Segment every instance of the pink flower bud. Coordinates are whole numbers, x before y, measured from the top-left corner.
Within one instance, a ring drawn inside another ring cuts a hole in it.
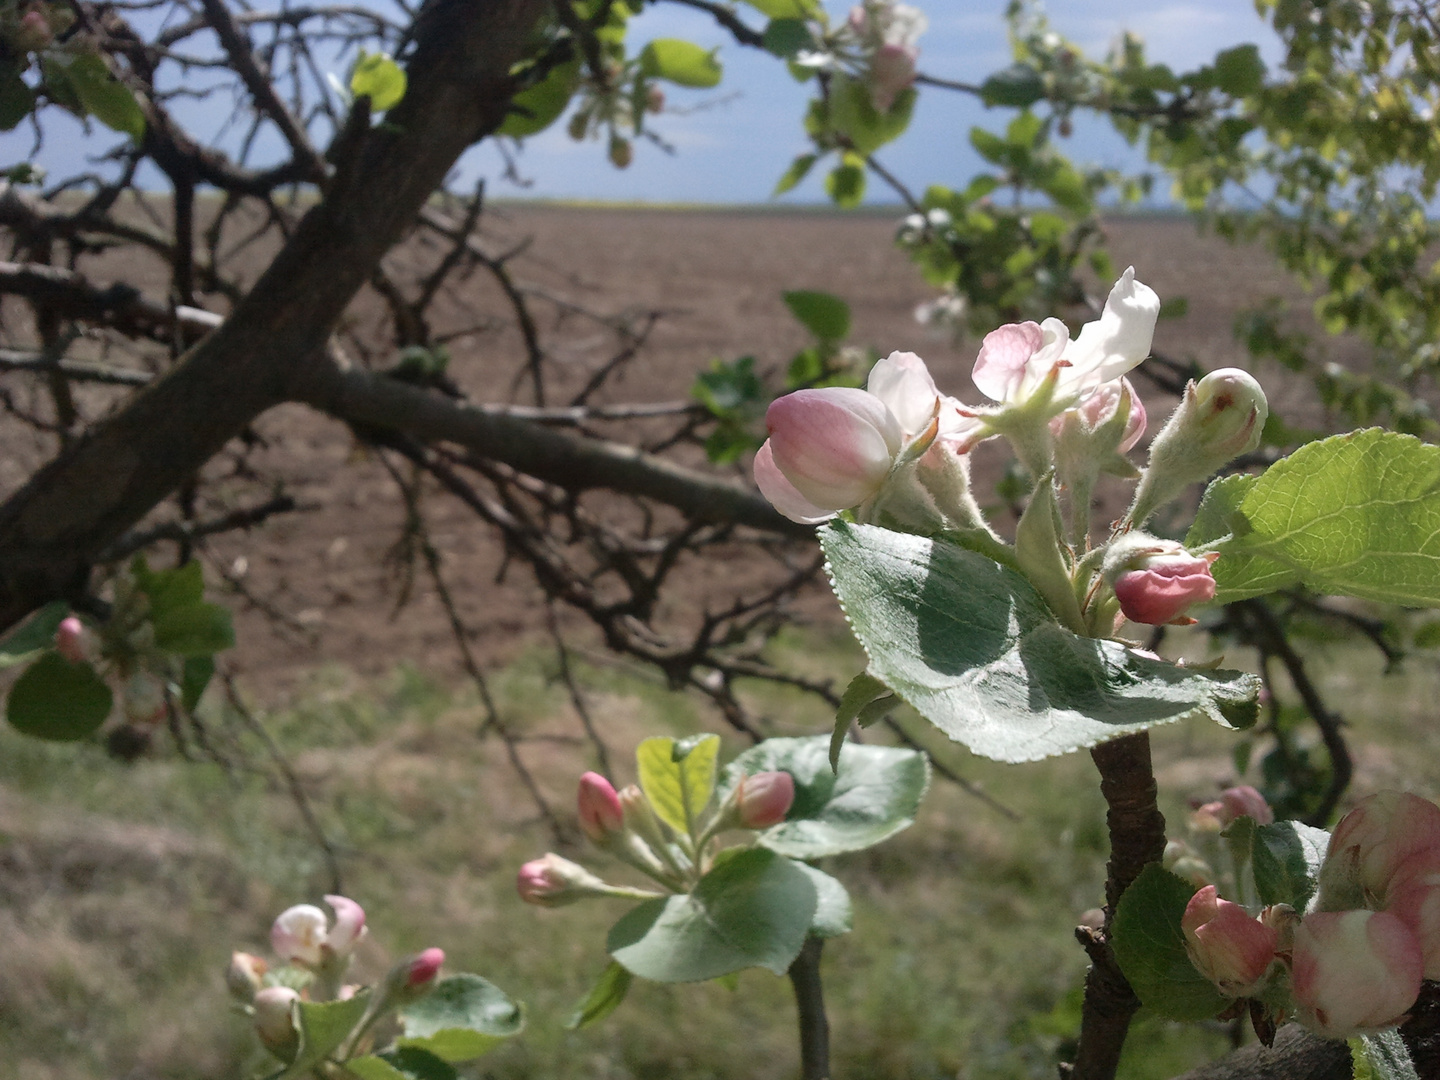
[[[19,21],[19,25],[13,39],[14,47],[21,52],[31,52],[43,50],[51,44],[54,34],[44,12],[32,6]]]
[[[250,1003],[263,986],[263,977],[268,969],[267,963],[261,958],[244,952],[235,951],[225,974],[227,988],[233,997],[244,1003]]]
[[[1394,914],[1361,910],[1312,913],[1304,917],[1295,933],[1292,964],[1292,991],[1300,1022],[1325,1038],[1340,1039],[1398,1024],[1417,998],[1422,981],[1423,961],[1415,936]]]
[[[297,991],[289,987],[277,986],[263,989],[256,994],[253,1002],[255,1030],[262,1043],[280,1058],[290,1058],[298,1046],[299,1037],[294,1024],[294,1004],[301,998]]]
[[[1259,989],[1276,954],[1278,939],[1277,931],[1250,915],[1242,906],[1219,898],[1215,885],[1207,885],[1193,896],[1182,919],[1182,926],[1190,958],[1196,969],[1215,984],[1226,997],[1248,997]]]
[[[445,959],[445,952],[436,946],[423,951],[411,959],[406,970],[405,984],[413,989],[429,984],[434,980]]]
[[[592,842],[603,845],[610,837],[624,830],[624,812],[615,789],[606,778],[594,772],[587,772],[580,777],[577,800],[579,821],[583,832]]]
[[[786,772],[759,772],[751,776],[742,776],[737,789],[736,803],[738,820],[742,827],[752,829],[765,829],[784,821],[794,799],[795,792],[793,776]]]
[[[1074,411],[1088,432],[1095,432],[1115,419],[1122,401],[1128,394],[1129,404],[1124,427],[1114,451],[1123,455],[1136,445],[1146,430],[1147,416],[1143,403],[1128,379],[1123,378],[1102,384],[1081,401]],[[1052,431],[1063,418],[1057,417],[1052,422]]]
[[[651,85],[646,91],[646,111],[655,114],[662,112],[665,106],[666,98],[664,90],[657,85]]]
[[[96,635],[85,626],[78,617],[72,615],[62,620],[57,629],[54,641],[55,648],[64,659],[73,663],[92,662],[99,658],[100,644]]]
[[[326,933],[324,946],[338,957],[348,956],[366,933],[365,912],[357,902],[340,895],[326,895],[325,900],[336,914],[335,924]]]
[[[528,903],[544,907],[560,906],[590,897],[607,895],[609,890],[603,881],[579,865],[553,853],[547,853],[544,857],[525,863],[518,873],[517,888],[521,899]]]
[[[1384,791],[1362,800],[1340,820],[1333,832],[1320,873],[1321,910],[1330,910],[1384,903],[1393,878],[1409,863],[1428,859],[1432,852],[1440,856],[1440,807],[1421,797],[1397,791]]]
[[[1258,825],[1273,824],[1275,815],[1262,794],[1252,786],[1241,785],[1225,789],[1221,795],[1221,802],[1228,816],[1227,824],[1243,816],[1251,817]]]
[[[1113,545],[1111,554],[1106,558],[1105,575],[1111,582],[1123,615],[1136,623],[1162,625],[1184,620],[1184,611],[1195,604],[1214,599],[1215,583],[1209,567],[1217,555],[1192,556],[1176,543],[1133,532],[1124,542]]]
[[[1401,920],[1415,935],[1420,947],[1424,964],[1424,978],[1429,979],[1440,979],[1440,859],[1432,859],[1427,866],[1412,866],[1401,870],[1390,885],[1386,910]]]
[[[903,443],[899,422],[879,398],[861,389],[833,387],[798,391],[775,400],[767,411],[769,459],[790,485],[818,514],[830,514],[860,505],[880,490]],[[790,513],[784,501],[771,497],[771,477],[761,472],[761,455],[757,455],[756,482],[782,513]]]
[[[277,955],[287,963],[297,963],[312,967],[320,965],[322,958],[321,948],[326,938],[328,920],[324,912],[316,906],[305,904],[289,907],[277,917],[271,928],[271,944]]]

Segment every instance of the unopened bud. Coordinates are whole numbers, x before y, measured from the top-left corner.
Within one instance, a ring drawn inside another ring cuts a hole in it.
[[[1223,790],[1220,800],[1204,803],[1191,814],[1191,827],[1200,832],[1218,832],[1240,817],[1250,817],[1259,825],[1272,824],[1275,816],[1262,795],[1252,786],[1243,785]]]
[[[232,954],[230,963],[226,970],[225,977],[228,990],[235,999],[246,1004],[251,1003],[263,985],[263,977],[268,969],[266,961],[259,957],[243,952],[237,951]]]
[[[1420,947],[1424,964],[1424,978],[1429,979],[1440,979],[1440,862],[1432,861],[1427,865],[1411,868],[1409,872],[1402,870],[1389,888],[1386,909],[1402,921],[1415,935]]]
[[[325,899],[336,915],[335,924],[326,931],[324,948],[336,957],[343,958],[349,955],[366,934],[365,913],[360,904],[346,897],[337,895],[326,895]]]
[[[647,89],[646,98],[646,112],[658,114],[663,110],[667,99],[663,89],[657,85],[652,85]]]
[[[1258,448],[1269,409],[1263,389],[1251,375],[1241,369],[1227,368],[1212,372],[1196,383],[1188,383],[1182,400],[1151,444],[1149,462],[1130,515],[1135,525],[1141,525],[1156,509],[1174,499],[1188,484],[1204,480],[1236,457]]]
[[[582,830],[589,839],[602,847],[613,837],[624,831],[624,812],[615,789],[606,778],[594,772],[586,772],[579,780],[577,800],[579,822]]]
[[[78,617],[72,615],[62,620],[57,628],[54,640],[55,649],[65,659],[73,663],[91,663],[98,659],[100,654],[100,643],[98,637],[82,623]]]
[[[587,112],[578,112],[571,116],[567,129],[570,138],[576,141],[582,141],[587,135],[589,119]]]
[[[1259,989],[1276,954],[1278,941],[1277,931],[1249,914],[1243,906],[1219,898],[1215,885],[1209,885],[1198,891],[1190,901],[1182,919],[1182,928],[1186,941],[1187,952],[1196,969],[1215,984],[1222,994],[1228,997],[1248,997]]]
[[[272,947],[278,956],[287,963],[297,963],[311,967],[318,966],[322,959],[321,947],[325,941],[328,921],[324,912],[313,904],[299,904],[285,909],[276,919],[272,925],[270,936]]]
[[[301,999],[297,991],[289,987],[276,986],[263,989],[256,994],[253,1002],[255,1030],[263,1045],[280,1059],[288,1061],[293,1058],[299,1044],[299,1035],[294,1023],[294,1004]]]
[[[588,898],[608,895],[610,890],[604,881],[581,866],[554,853],[547,853],[544,857],[525,863],[518,873],[517,888],[521,899],[528,903],[544,907],[562,906]]]
[[[1201,856],[1182,841],[1172,841],[1166,844],[1162,859],[1162,866],[1167,870],[1197,887],[1202,887],[1213,884],[1215,876],[1213,869]]]
[[[1191,606],[1213,600],[1215,593],[1215,583],[1209,567],[1217,555],[1192,556],[1178,543],[1132,532],[1116,541],[1104,559],[1104,576],[1111,583],[1123,614],[1133,622],[1156,625],[1190,621],[1184,614]]]
[[[12,43],[18,52],[38,52],[49,46],[53,40],[54,33],[43,11],[33,6],[19,19],[19,25],[12,39]]]
[[[1412,932],[1392,913],[1360,910],[1313,913],[1305,916],[1295,933],[1292,964],[1292,991],[1301,1024],[1326,1038],[1341,1039],[1399,1024],[1416,1001],[1422,982],[1423,962],[1418,942]]]
[[[736,801],[736,812],[740,826],[750,829],[764,829],[783,822],[794,800],[795,790],[793,777],[788,772],[772,771],[741,777],[738,785]]]
[[[434,988],[438,973],[445,960],[445,952],[435,946],[416,954],[402,958],[391,969],[386,978],[383,991],[386,1003],[403,1005],[415,1001],[429,993]]]
[[[1383,791],[1360,801],[1334,828],[1319,875],[1318,910],[1329,911],[1384,905],[1393,880],[1407,866],[1420,865],[1432,856],[1440,859],[1440,807],[1421,797],[1398,791]]]
[[[612,136],[609,145],[609,159],[614,166],[619,169],[624,169],[629,167],[633,160],[633,148],[629,140],[619,136]]]

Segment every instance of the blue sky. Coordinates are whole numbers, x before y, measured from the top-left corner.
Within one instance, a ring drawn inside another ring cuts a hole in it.
[[[633,48],[655,37],[684,37],[708,47],[718,46],[727,77],[715,91],[670,90],[668,101],[678,109],[655,118],[653,128],[677,150],[672,156],[647,143],[637,143],[634,164],[623,172],[609,165],[602,142],[572,142],[561,123],[526,142],[516,161],[529,186],[520,189],[499,179],[503,164],[494,149],[481,145],[463,158],[454,180],[467,189],[482,175],[494,177],[489,190],[494,196],[669,202],[730,203],[768,202],[776,180],[793,157],[808,148],[800,125],[810,87],[796,83],[774,57],[736,45],[702,13],[673,5],[652,6],[632,23]],[[1268,62],[1279,58],[1278,42],[1247,0],[1175,0],[1144,9],[1123,0],[1056,0],[1046,8],[1053,26],[1092,55],[1103,55],[1126,28],[1145,39],[1151,58],[1184,71],[1206,61],[1221,49],[1245,41],[1258,41]],[[931,183],[962,184],[981,166],[966,140],[972,125],[1002,127],[1011,110],[986,110],[968,96],[927,89],[905,137],[881,151],[881,161],[918,191]],[[975,83],[1010,62],[1002,0],[933,0],[924,6],[931,24],[921,43],[920,68],[931,75]],[[1100,123],[1080,123],[1066,148],[1079,162],[1140,169],[1144,159]],[[47,119],[47,144],[38,160],[56,177],[68,174],[108,139],[87,143],[78,124],[61,117]],[[215,126],[221,111],[213,105],[180,102],[175,109],[199,134]],[[24,127],[0,137],[0,164],[28,158],[33,140]],[[783,199],[798,203],[824,201],[819,173]],[[872,201],[894,201],[888,193],[872,184]],[[830,0],[831,15],[842,17],[849,5]],[[279,154],[278,139],[263,142]],[[741,15],[755,14],[742,4]]]

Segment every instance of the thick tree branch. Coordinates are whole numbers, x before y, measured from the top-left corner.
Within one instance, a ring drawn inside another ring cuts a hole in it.
[[[417,15],[407,95],[380,126],[361,131],[338,168],[326,199],[307,213],[291,239],[225,324],[192,351],[170,375],[140,393],[124,410],[98,425],[0,507],[0,630],[41,604],[79,588],[94,558],[264,411],[290,397],[292,384],[308,359],[319,355],[340,316],[388,249],[396,243],[465,148],[503,123],[514,87],[511,67],[523,57],[530,34],[546,8],[543,0],[430,0]]]

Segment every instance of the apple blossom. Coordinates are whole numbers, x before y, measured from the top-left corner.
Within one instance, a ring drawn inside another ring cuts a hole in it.
[[[1191,816],[1191,826],[1201,831],[1219,831],[1240,817],[1249,816],[1261,825],[1274,823],[1274,813],[1258,790],[1248,784],[1224,789],[1219,800],[1206,803],[1197,808]]]
[[[1440,979],[1440,860],[1432,855],[1427,858],[1413,860],[1417,865],[1403,867],[1396,875],[1388,891],[1386,910],[1395,915],[1415,934],[1420,947],[1424,964],[1424,976],[1428,979]]]
[[[1292,957],[1292,991],[1300,1022],[1323,1037],[1338,1039],[1399,1024],[1418,998],[1424,964],[1416,937],[1393,913],[1362,910],[1311,913],[1303,918],[1295,933]]]
[[[919,50],[911,46],[887,43],[879,46],[872,57],[867,80],[872,104],[878,113],[886,113],[892,109],[899,94],[913,85],[917,74],[916,62]]]
[[[1384,903],[1393,880],[1406,865],[1422,865],[1415,860],[1430,857],[1440,858],[1440,807],[1418,796],[1398,791],[1381,791],[1362,800],[1338,822],[1333,831],[1319,875],[1319,910],[1336,910]]]
[[[1229,997],[1247,997],[1258,991],[1276,954],[1278,942],[1277,931],[1249,914],[1243,906],[1219,898],[1215,885],[1207,885],[1194,895],[1187,906],[1181,923],[1189,956],[1196,969],[1215,984],[1222,994]]]
[[[297,963],[307,967],[318,968],[330,959],[345,959],[365,935],[364,912],[360,905],[343,896],[327,895],[325,899],[337,914],[333,930],[324,912],[318,907],[307,904],[294,905],[281,913],[272,925],[271,942],[276,954],[289,963]]]
[[[233,997],[244,1003],[250,1003],[263,986],[263,977],[269,967],[264,959],[245,952],[237,951],[232,953],[232,957],[225,974],[227,988]]]
[[[737,787],[736,804],[738,821],[743,828],[764,829],[783,822],[794,800],[795,790],[793,777],[788,772],[771,771],[742,776]]]
[[[579,819],[582,831],[593,843],[602,844],[613,835],[622,832],[624,828],[624,813],[615,789],[606,778],[594,772],[587,772],[580,778],[577,798]]]
[[[1113,588],[1122,613],[1133,622],[1151,625],[1163,625],[1183,620],[1185,611],[1195,604],[1214,599],[1215,583],[1209,568],[1218,555],[1192,556],[1178,543],[1135,532],[1113,543],[1105,558],[1104,573]]]

